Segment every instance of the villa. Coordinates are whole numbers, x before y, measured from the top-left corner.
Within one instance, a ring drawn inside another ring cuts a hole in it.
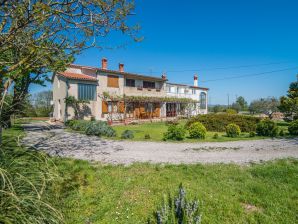
[[[200,114],[206,114],[208,110],[207,105],[208,88],[198,87],[198,76],[194,75],[194,85],[189,85],[169,83],[165,74],[159,77],[130,73],[124,71],[124,64],[119,64],[119,70],[108,70],[108,60],[103,58],[101,62],[101,68],[72,64],[63,72],[58,72],[54,74],[52,79],[53,85],[53,96],[54,110],[53,117],[55,120],[66,121],[77,116],[83,119],[88,119],[120,121],[127,120],[165,118],[169,117],[190,116]],[[80,113],[76,115],[74,107],[66,105],[65,99],[71,96],[83,103],[80,106]]]

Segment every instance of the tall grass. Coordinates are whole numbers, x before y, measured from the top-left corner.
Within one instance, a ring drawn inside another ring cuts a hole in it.
[[[4,141],[0,151],[0,223],[17,223],[24,224],[30,223],[34,224],[45,223],[54,224],[62,222],[62,216],[60,212],[53,207],[49,202],[53,200],[53,196],[50,192],[49,188],[53,182],[53,180],[57,178],[57,173],[53,164],[47,156],[43,154],[23,149],[17,142],[16,134],[20,134],[20,130],[14,129],[4,131]]]

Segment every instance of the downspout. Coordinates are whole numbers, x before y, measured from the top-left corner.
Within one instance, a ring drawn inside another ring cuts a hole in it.
[[[68,107],[66,103],[65,104],[65,110],[64,123],[68,120],[68,112],[67,114],[68,109],[67,111]],[[66,97],[64,98],[68,98],[68,92],[69,86],[68,79],[66,79]]]

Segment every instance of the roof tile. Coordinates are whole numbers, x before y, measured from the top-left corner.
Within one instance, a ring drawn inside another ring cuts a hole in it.
[[[98,80],[94,77],[84,74],[77,73],[67,72],[58,72],[57,74],[70,79],[83,80],[92,81],[96,81]]]

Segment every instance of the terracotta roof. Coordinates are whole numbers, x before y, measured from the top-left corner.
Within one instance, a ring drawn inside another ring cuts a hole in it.
[[[71,64],[70,66],[78,68],[83,68],[97,71],[109,73],[116,74],[120,74],[126,76],[134,76],[142,78],[153,79],[160,81],[167,81],[167,79],[163,79],[162,77],[151,76],[139,74],[127,72],[122,72],[114,70],[104,69],[96,67],[90,66],[86,66],[74,64]]]
[[[96,81],[98,80],[94,77],[84,74],[75,73],[69,72],[58,72],[57,74],[70,79],[83,80],[92,81]]]

